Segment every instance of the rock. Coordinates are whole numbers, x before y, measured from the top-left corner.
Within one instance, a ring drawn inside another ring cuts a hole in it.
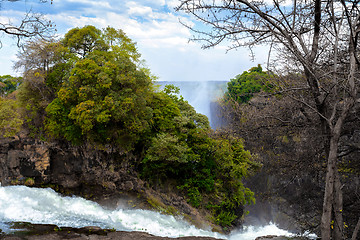
[[[311,175],[305,173],[299,178],[292,175],[286,176],[271,172],[264,167],[261,171],[246,180],[245,185],[255,192],[256,205],[247,206],[245,210],[249,211],[244,224],[249,225],[263,225],[271,222],[275,223],[278,227],[299,234],[309,230],[319,235],[319,223],[321,218],[322,202],[323,198],[321,186],[318,185],[319,180]]]
[[[273,235],[268,235],[266,236],[257,237],[255,240],[287,240],[290,238],[284,237]]]
[[[176,238],[160,237],[156,236],[143,232],[133,232],[115,231],[107,229],[103,229],[96,227],[90,227],[92,226],[77,229],[73,228],[66,227],[60,228],[55,225],[29,224],[31,223],[15,223],[16,229],[20,228],[22,231],[17,231],[11,234],[6,234],[0,235],[0,238],[6,240],[58,240],[62,239],[91,240],[109,240],[113,239],[120,240],[172,240],[176,239],[183,240],[216,240],[215,238],[207,237],[184,237]]]
[[[134,189],[134,183],[133,185],[132,181],[126,181],[124,184],[124,190],[131,191]]]
[[[25,153],[23,151],[19,150],[9,150],[7,154],[7,164],[10,169],[13,169],[19,166],[20,164],[20,159],[25,157]]]

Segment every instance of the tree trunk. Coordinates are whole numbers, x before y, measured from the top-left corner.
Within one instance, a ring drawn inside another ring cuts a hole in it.
[[[333,239],[342,239],[343,237],[343,228],[344,230],[343,223],[343,218],[342,214],[343,210],[343,198],[339,173],[335,165],[335,170],[334,195],[334,204],[333,208],[334,216],[334,226]]]
[[[334,232],[334,240],[342,239],[343,226],[342,213],[342,209],[343,201],[342,196],[340,179],[336,165],[337,159],[338,147],[340,136],[342,129],[343,123],[354,103],[354,99],[350,98],[346,98],[342,103],[343,107],[342,112],[340,113],[335,125],[331,125],[330,139],[329,152],[327,166],[326,180],[324,197],[322,218],[321,219],[321,237],[326,240],[331,239],[331,226],[336,229],[336,225],[341,226],[336,230]],[[333,210],[335,219],[332,223],[332,212]],[[334,114],[336,109],[336,105],[334,108]],[[328,122],[331,123],[332,119]]]
[[[329,240],[331,235],[331,229],[332,211],[334,195],[334,189],[335,175],[337,155],[337,147],[339,138],[335,135],[331,136],[329,153],[327,165],[326,181],[323,206],[323,211],[321,221],[321,238]]]
[[[358,231],[359,231],[360,227],[360,219],[359,217],[357,224],[355,228],[352,236],[352,240],[356,240]]]

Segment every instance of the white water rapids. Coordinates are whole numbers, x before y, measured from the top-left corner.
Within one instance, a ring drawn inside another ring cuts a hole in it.
[[[181,219],[151,211],[135,209],[121,209],[109,210],[94,202],[78,197],[63,197],[51,189],[30,188],[23,186],[0,187],[0,229],[6,232],[9,231],[7,222],[28,222],[40,224],[54,224],[60,227],[71,227],[78,228],[88,226],[97,226],[102,228],[115,229],[121,231],[143,231],[157,236],[170,237],[193,236],[208,236],[218,238],[233,240],[237,239],[241,240],[254,239],[258,236],[271,235],[284,235],[291,236],[289,232],[279,229],[273,224],[262,227],[249,227],[242,231],[235,231],[228,235],[223,235],[206,230],[198,229]]]

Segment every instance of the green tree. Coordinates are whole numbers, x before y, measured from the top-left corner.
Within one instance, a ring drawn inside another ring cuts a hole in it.
[[[0,97],[0,137],[9,137],[13,136],[20,131],[23,121],[19,112],[19,109],[15,100],[11,99],[7,99]]]
[[[89,53],[95,50],[106,51],[109,47],[101,36],[102,32],[98,29],[93,26],[89,25],[82,28],[74,28],[67,32],[62,42],[65,46],[69,48],[71,52],[78,54],[80,57],[84,58]]]
[[[235,219],[241,217],[243,213],[238,211],[245,204],[253,201],[252,192],[243,186],[241,179],[247,175],[249,170],[255,166],[249,153],[244,150],[241,140],[216,135],[212,136],[208,119],[204,115],[197,113],[191,105],[178,95],[179,90],[173,86],[168,86],[162,91],[156,91],[148,68],[144,68],[135,44],[121,31],[109,27],[101,31],[92,26],[70,30],[62,41],[57,44],[49,67],[46,71],[38,67],[32,67],[26,72],[23,87],[19,94],[20,99],[27,100],[27,104],[32,104],[31,110],[46,108],[45,130],[48,134],[57,139],[64,139],[76,144],[90,143],[101,149],[111,148],[119,153],[133,153],[139,160],[130,163],[141,176],[153,184],[160,184],[165,181],[169,182],[173,181],[188,197],[190,203],[197,207],[207,207],[212,210],[215,222],[224,226],[232,225]],[[41,93],[55,93],[49,102],[41,100]],[[31,91],[33,86],[40,87],[37,91]],[[44,117],[45,113],[40,114]]]
[[[0,96],[5,96],[12,93],[17,90],[17,89],[20,84],[22,79],[17,77],[13,77],[9,75],[2,75],[4,76],[0,76]]]
[[[69,65],[70,61],[68,60],[70,55],[59,42],[39,40],[32,42],[27,42],[17,56],[19,60],[15,64],[15,68],[23,71],[22,83],[19,89],[17,96],[20,105],[23,109],[23,114],[25,121],[24,127],[29,130],[29,131],[32,136],[36,136],[44,135],[43,123],[46,107],[55,97],[56,90],[61,83],[61,79],[68,71],[64,68],[54,74],[52,70],[55,66]]]
[[[115,29],[111,27],[108,27],[103,30],[103,37],[106,44],[111,47],[112,50],[120,55],[125,57],[129,57],[133,62],[139,62],[140,60],[141,55],[138,51],[135,43],[120,29]]]
[[[44,82],[44,74],[37,71],[30,70],[24,75],[23,82],[20,86],[16,97],[19,102],[19,106],[24,110],[22,111],[24,122],[24,126],[29,132],[32,137],[40,136],[44,136],[43,122],[45,114],[45,109],[47,105],[48,105],[52,95],[49,88],[47,88]]]
[[[148,128],[148,122],[152,115],[152,111],[147,102],[152,89],[152,81],[145,73],[138,69],[134,60],[126,51],[118,51],[113,45],[111,50],[102,37],[106,35],[92,26],[87,26],[83,28],[71,30],[66,34],[64,42],[71,49],[80,50],[83,58],[77,61],[71,71],[68,79],[64,81],[57,94],[57,98],[47,107],[48,119],[46,125],[51,134],[58,137],[62,136],[70,141],[79,143],[88,140],[102,145],[112,143],[127,150],[131,149],[140,138],[140,134],[145,132]],[[120,41],[121,36],[128,42],[126,35],[116,35],[117,41],[111,42],[114,44]],[[77,41],[89,43],[84,45],[71,45]]]
[[[245,103],[249,101],[253,97],[254,93],[259,93],[257,92],[264,91],[269,92],[273,86],[269,82],[270,77],[267,73],[262,71],[262,67],[259,65],[256,67],[252,67],[249,71],[245,71],[240,75],[238,75],[228,83],[228,96],[240,103]]]

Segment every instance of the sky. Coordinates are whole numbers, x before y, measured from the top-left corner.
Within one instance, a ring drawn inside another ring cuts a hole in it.
[[[201,49],[202,42],[188,42],[192,35],[191,31],[182,25],[180,21],[192,26],[202,26],[185,13],[173,10],[179,2],[178,0],[53,0],[53,2],[41,3],[37,0],[24,0],[16,2],[0,1],[0,23],[11,21],[15,23],[24,16],[25,12],[31,9],[42,14],[56,25],[57,33],[60,39],[69,30],[75,27],[82,27],[86,25],[93,25],[100,29],[108,26],[123,30],[136,43],[139,51],[153,74],[163,81],[197,81],[228,80],[258,64],[265,64],[267,56],[267,49],[263,47],[255,49],[255,60],[252,61],[248,48],[227,51],[226,42],[212,49]],[[10,38],[4,34],[0,34],[2,45],[0,52],[0,75],[8,74],[17,76],[21,74],[12,69],[18,50],[15,39]]]

